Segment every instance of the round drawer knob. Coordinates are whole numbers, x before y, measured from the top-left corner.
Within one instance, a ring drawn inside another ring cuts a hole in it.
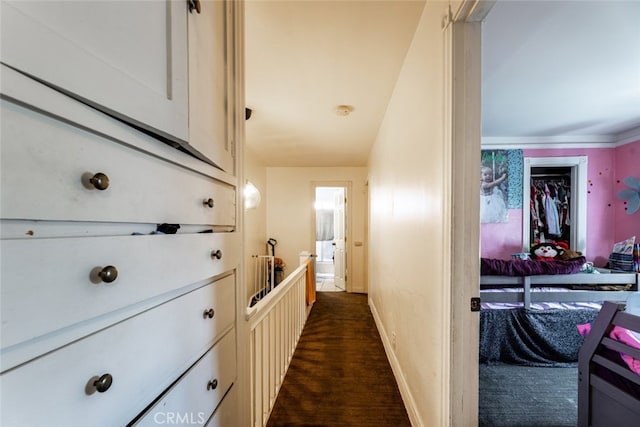
[[[98,274],[98,275],[102,281],[106,283],[110,283],[116,280],[118,276],[118,272],[116,268],[113,266],[105,266]]]
[[[113,380],[112,375],[111,375],[107,373],[99,377],[93,384],[96,390],[101,393],[105,392],[111,387]]]
[[[203,318],[207,318],[212,319],[214,316],[215,312],[213,308],[211,308],[209,309],[204,311],[203,316]]]
[[[109,180],[108,176],[103,173],[99,172],[94,175],[89,180],[92,185],[97,189],[103,191],[101,190],[106,190],[109,186]]]
[[[222,258],[222,254],[221,250],[214,250],[216,251],[212,251],[211,256],[213,258],[218,259],[218,260]]]
[[[206,198],[203,202],[203,205],[209,207],[209,208],[213,208],[214,206],[214,200],[211,198],[207,199]]]
[[[214,380],[209,381],[207,386],[207,390],[212,390],[216,389],[218,385],[218,380],[216,379],[212,379]]]

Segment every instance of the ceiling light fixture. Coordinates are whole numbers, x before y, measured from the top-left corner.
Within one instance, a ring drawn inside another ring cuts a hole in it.
[[[354,111],[354,107],[349,105],[338,105],[336,109],[336,114],[340,116],[347,116],[352,112]]]

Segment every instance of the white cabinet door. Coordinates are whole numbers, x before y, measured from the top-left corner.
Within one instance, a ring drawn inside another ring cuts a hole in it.
[[[1,62],[23,73],[112,115],[174,141],[186,141],[188,134],[187,29],[186,25],[187,1],[140,0],[118,1],[103,0],[89,1],[51,1],[2,1],[1,26]]]
[[[229,59],[233,57],[229,46],[232,24],[230,16],[232,6],[229,2],[205,0],[201,2],[200,14],[193,11],[189,15],[188,21],[189,45],[189,145],[187,149],[202,158],[211,162],[226,172],[233,173],[233,164],[232,151],[227,124],[227,113],[232,114],[229,99],[229,85],[231,70]]]

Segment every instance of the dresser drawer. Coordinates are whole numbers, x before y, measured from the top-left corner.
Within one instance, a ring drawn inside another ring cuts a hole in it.
[[[234,306],[234,276],[229,276],[131,318],[5,373],[0,376],[3,404],[0,425],[5,426],[123,426],[138,414],[157,396],[159,390],[164,390],[203,354],[222,334],[231,329],[235,319]],[[202,315],[215,304],[218,308],[213,318]],[[97,388],[108,383],[109,374],[112,381],[107,391],[97,392]]]
[[[18,219],[111,222],[200,224],[227,226],[235,226],[235,187],[129,147],[16,105],[8,101],[0,100],[2,125],[0,214],[3,219]]]
[[[239,410],[238,406],[237,387],[234,385],[224,398],[224,399],[220,404],[213,415],[206,424],[205,427],[224,427],[241,426],[240,419],[238,412]]]
[[[235,379],[236,371],[235,332],[232,330],[219,342],[202,357],[165,395],[137,421],[131,425],[138,426],[155,426],[180,417],[191,425],[203,425],[208,420],[231,386]]]
[[[149,235],[5,240],[0,242],[2,256],[0,260],[2,340],[3,349],[89,319],[104,315],[119,309],[234,269],[240,264],[238,233],[207,233],[202,234]],[[104,282],[100,277],[100,271],[106,281],[110,280],[117,274],[114,281]]]

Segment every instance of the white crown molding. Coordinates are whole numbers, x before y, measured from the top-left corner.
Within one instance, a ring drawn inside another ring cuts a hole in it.
[[[559,136],[531,137],[481,137],[481,144],[483,149],[515,149],[519,148],[538,149],[547,149],[551,148],[555,149],[568,148],[615,148],[633,142],[640,141],[640,126],[616,135]]]
[[[617,135],[615,146],[617,147],[628,144],[633,142],[640,141],[640,127],[637,127]]]
[[[593,135],[591,136],[556,136],[534,137],[481,137],[482,149],[503,149],[526,148],[532,149],[567,148],[611,148],[615,147],[616,137],[605,135]]]

